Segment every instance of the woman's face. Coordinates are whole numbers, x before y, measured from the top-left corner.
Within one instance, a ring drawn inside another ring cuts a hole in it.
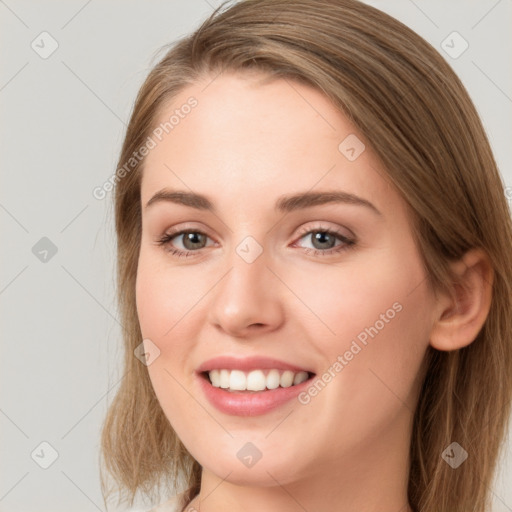
[[[153,138],[156,145],[146,157],[141,189],[143,228],[136,286],[137,310],[147,352],[157,355],[147,368],[161,407],[182,442],[203,468],[232,482],[248,482],[268,486],[297,481],[325,471],[340,476],[346,472],[366,474],[383,461],[395,458],[398,466],[405,464],[419,381],[418,374],[429,340],[434,302],[413,238],[405,203],[390,184],[375,155],[351,123],[317,90],[283,78],[266,84],[258,83],[252,75],[223,74],[184,89],[157,122],[171,122]],[[179,194],[147,204],[154,195],[163,190]],[[163,246],[157,242],[170,234]]]

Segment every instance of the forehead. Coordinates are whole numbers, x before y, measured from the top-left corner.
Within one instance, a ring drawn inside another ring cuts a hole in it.
[[[219,197],[219,202],[237,197],[261,202],[273,196],[314,189],[338,189],[360,195],[377,204],[401,199],[389,184],[377,158],[356,128],[321,92],[309,86],[284,78],[262,82],[263,75],[224,73],[217,77],[208,77],[182,90],[160,113],[154,125],[167,128],[145,159],[141,195],[144,204],[157,191],[164,187],[187,189]],[[192,108],[182,108],[193,97],[197,104]]]

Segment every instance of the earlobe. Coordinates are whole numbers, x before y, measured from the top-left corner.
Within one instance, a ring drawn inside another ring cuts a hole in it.
[[[478,247],[467,252],[461,260],[452,264],[452,270],[457,281],[453,283],[449,294],[444,294],[438,298],[435,323],[432,328],[430,339],[430,345],[438,350],[449,351],[458,349],[468,345],[474,341],[484,324],[490,310],[494,272],[490,261],[486,253]]]

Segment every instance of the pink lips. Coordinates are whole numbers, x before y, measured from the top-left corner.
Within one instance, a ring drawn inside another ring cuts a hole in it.
[[[257,416],[271,411],[293,399],[311,383],[311,378],[299,384],[285,388],[280,388],[255,392],[251,391],[228,391],[222,388],[214,387],[202,373],[215,369],[226,369],[231,370],[236,369],[248,372],[257,369],[269,369],[288,370],[296,372],[309,370],[279,360],[265,357],[236,358],[228,356],[220,356],[202,363],[197,369],[197,376],[200,386],[208,401],[221,412],[229,415],[242,416]]]
[[[276,359],[256,356],[244,358],[237,358],[229,356],[218,356],[203,363],[197,368],[197,372],[203,372],[215,369],[237,369],[243,371],[249,371],[257,369],[269,369],[288,370],[296,372],[308,370]]]

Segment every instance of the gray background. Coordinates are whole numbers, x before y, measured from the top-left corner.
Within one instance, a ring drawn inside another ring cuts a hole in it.
[[[111,193],[103,200],[94,199],[91,191],[112,175],[135,94],[159,54],[157,49],[192,31],[220,2],[201,0],[186,1],[98,0],[48,1],[0,0],[0,32],[2,55],[0,81],[2,185],[0,189],[1,248],[0,289],[2,336],[0,415],[0,512],[103,511],[98,472],[98,443],[100,426],[120,379],[120,328],[114,298],[114,238]],[[458,73],[477,106],[507,187],[512,185],[511,157],[512,91],[512,0],[413,0],[373,1],[366,2],[395,16],[433,44]],[[512,450],[508,442],[493,490],[495,512],[512,511],[512,469]],[[455,30],[469,43],[469,48],[456,59],[446,53],[440,45]],[[46,30],[59,45],[54,53],[45,59],[30,46],[34,40],[39,52],[50,50],[51,42],[42,32]],[[59,456],[46,470],[40,466],[52,463],[52,448]],[[512,198],[512,187],[504,191]]]

